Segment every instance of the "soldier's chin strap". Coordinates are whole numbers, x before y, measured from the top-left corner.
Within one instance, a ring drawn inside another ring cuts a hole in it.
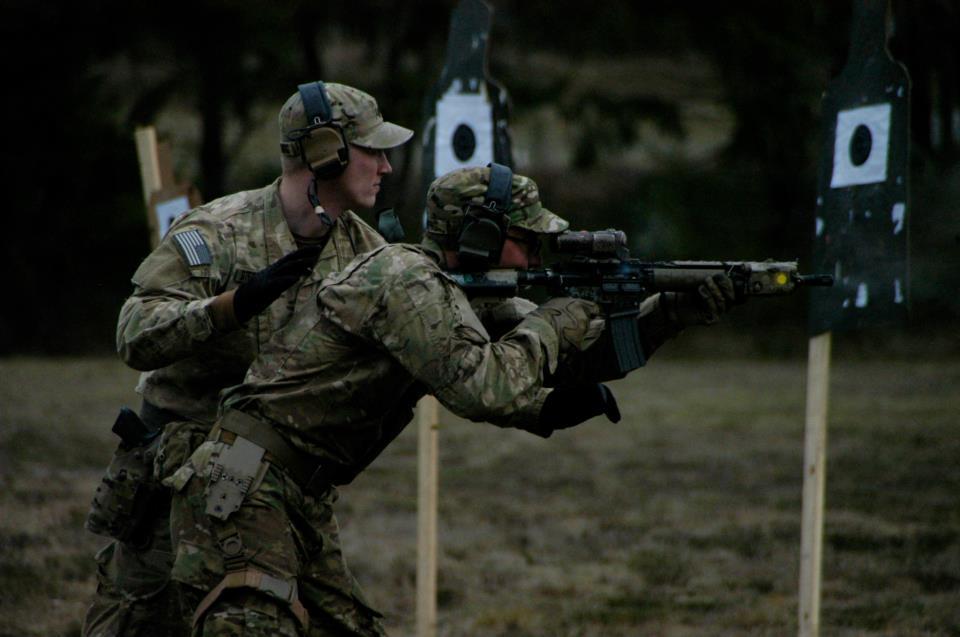
[[[311,180],[307,192],[307,197],[314,209],[314,211],[319,217],[321,221],[325,226],[330,227],[334,226],[334,221],[324,209],[319,200],[316,192],[317,188],[317,178],[315,175]]]

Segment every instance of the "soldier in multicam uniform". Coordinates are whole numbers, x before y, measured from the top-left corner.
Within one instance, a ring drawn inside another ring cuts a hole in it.
[[[137,389],[144,399],[139,418],[147,435],[141,440],[122,444],[96,496],[87,527],[116,538],[98,554],[98,589],[84,622],[83,635],[188,635],[175,590],[168,585],[173,556],[169,532],[169,491],[158,483],[181,465],[208,434],[216,418],[220,390],[240,382],[256,353],[277,357],[269,336],[289,323],[295,306],[314,299],[321,279],[346,265],[355,256],[386,244],[380,235],[350,210],[373,207],[382,177],[392,170],[384,151],[410,140],[413,131],[384,121],[373,97],[348,85],[315,83],[302,85],[280,110],[282,176],[265,188],[230,195],[192,210],[176,222],[156,250],[147,257],[133,276],[135,290],[121,310],[117,334],[118,350],[125,363],[143,372]],[[129,465],[140,462],[139,473]]]
[[[496,265],[521,269],[539,264],[538,237],[563,231],[569,224],[542,206],[533,180],[494,168],[456,170],[436,180],[428,190],[426,235],[420,245],[393,244],[358,257],[343,272],[330,275],[318,286],[316,303],[303,305],[285,327],[274,334],[271,349],[254,360],[243,384],[224,393],[220,417],[210,436],[165,483],[173,488],[172,527],[176,553],[172,577],[183,589],[183,608],[193,607],[192,621],[196,635],[383,635],[381,616],[366,603],[340,552],[333,506],[339,485],[350,483],[411,421],[415,401],[429,392],[454,413],[472,420],[519,428],[544,437],[603,413],[614,422],[620,418],[612,393],[595,379],[572,380],[563,390],[550,390],[547,382],[572,356],[588,354],[606,334],[599,308],[589,301],[559,297],[529,311],[506,312],[508,319],[520,321],[494,341],[447,269]],[[732,302],[733,288],[723,277],[703,283],[700,294],[677,294],[668,305],[657,298],[647,305],[640,320],[648,353],[683,326],[681,315],[715,318]]]

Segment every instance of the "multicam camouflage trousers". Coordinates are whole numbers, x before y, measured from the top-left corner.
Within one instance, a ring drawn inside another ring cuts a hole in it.
[[[181,590],[181,603],[191,617],[194,635],[233,635],[384,636],[380,614],[368,605],[342,557],[337,521],[331,508],[338,495],[333,487],[317,497],[303,492],[284,470],[263,459],[253,468],[256,474],[238,507],[225,520],[206,514],[212,474],[216,471],[217,459],[231,445],[221,441],[203,442],[188,462],[166,483],[174,489],[171,518],[175,552],[172,577]]]
[[[151,542],[147,547],[140,548],[114,540],[97,553],[97,587],[93,602],[85,617],[82,635],[90,637],[145,636],[168,637],[189,635],[189,625],[184,621],[175,589],[170,585],[169,575],[173,560],[169,531],[169,521],[165,511],[150,524]]]
[[[82,632],[83,637],[182,637],[189,634],[190,626],[181,609],[177,591],[170,581],[170,571],[173,564],[173,554],[170,534],[169,491],[166,498],[149,512],[151,518],[144,521],[143,531],[137,541],[129,543],[113,540],[97,554],[97,589],[92,603],[85,617]],[[192,451],[206,439],[210,426],[192,420],[167,423],[159,443],[155,467],[155,479],[159,481],[187,461]]]

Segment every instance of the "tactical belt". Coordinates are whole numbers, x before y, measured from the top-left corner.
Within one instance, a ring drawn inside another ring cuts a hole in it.
[[[312,456],[289,445],[274,429],[271,425],[245,413],[237,410],[228,410],[220,420],[218,425],[221,431],[220,439],[231,444],[236,436],[240,436],[261,447],[265,450],[268,460],[286,470],[303,491],[315,496],[321,496],[328,491],[332,483],[328,477],[324,465]]]
[[[143,399],[140,411],[140,417],[144,424],[152,431],[159,431],[167,424],[174,421],[183,421],[188,419],[172,411],[154,405],[146,400]]]

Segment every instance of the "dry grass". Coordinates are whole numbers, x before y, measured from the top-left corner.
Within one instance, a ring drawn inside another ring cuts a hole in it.
[[[113,449],[110,428],[120,404],[137,404],[133,390],[137,374],[110,359],[0,359],[0,635],[79,635],[80,623],[93,588],[94,565],[91,557],[105,541],[83,530],[83,523],[90,498]]]
[[[805,362],[671,360],[669,352],[629,379],[614,384],[625,418],[617,426],[597,421],[546,440],[444,417],[441,436],[440,627],[441,635],[671,635],[795,635]],[[823,635],[960,635],[960,362],[833,361],[824,572]],[[117,406],[131,403],[135,374],[111,360],[0,360],[0,635],[75,635],[93,584],[93,553],[102,541],[81,529],[88,498],[113,445],[108,431]],[[353,485],[343,490],[340,514],[348,560],[374,603],[386,612],[393,635],[412,635],[415,584],[416,436],[412,427]]]

